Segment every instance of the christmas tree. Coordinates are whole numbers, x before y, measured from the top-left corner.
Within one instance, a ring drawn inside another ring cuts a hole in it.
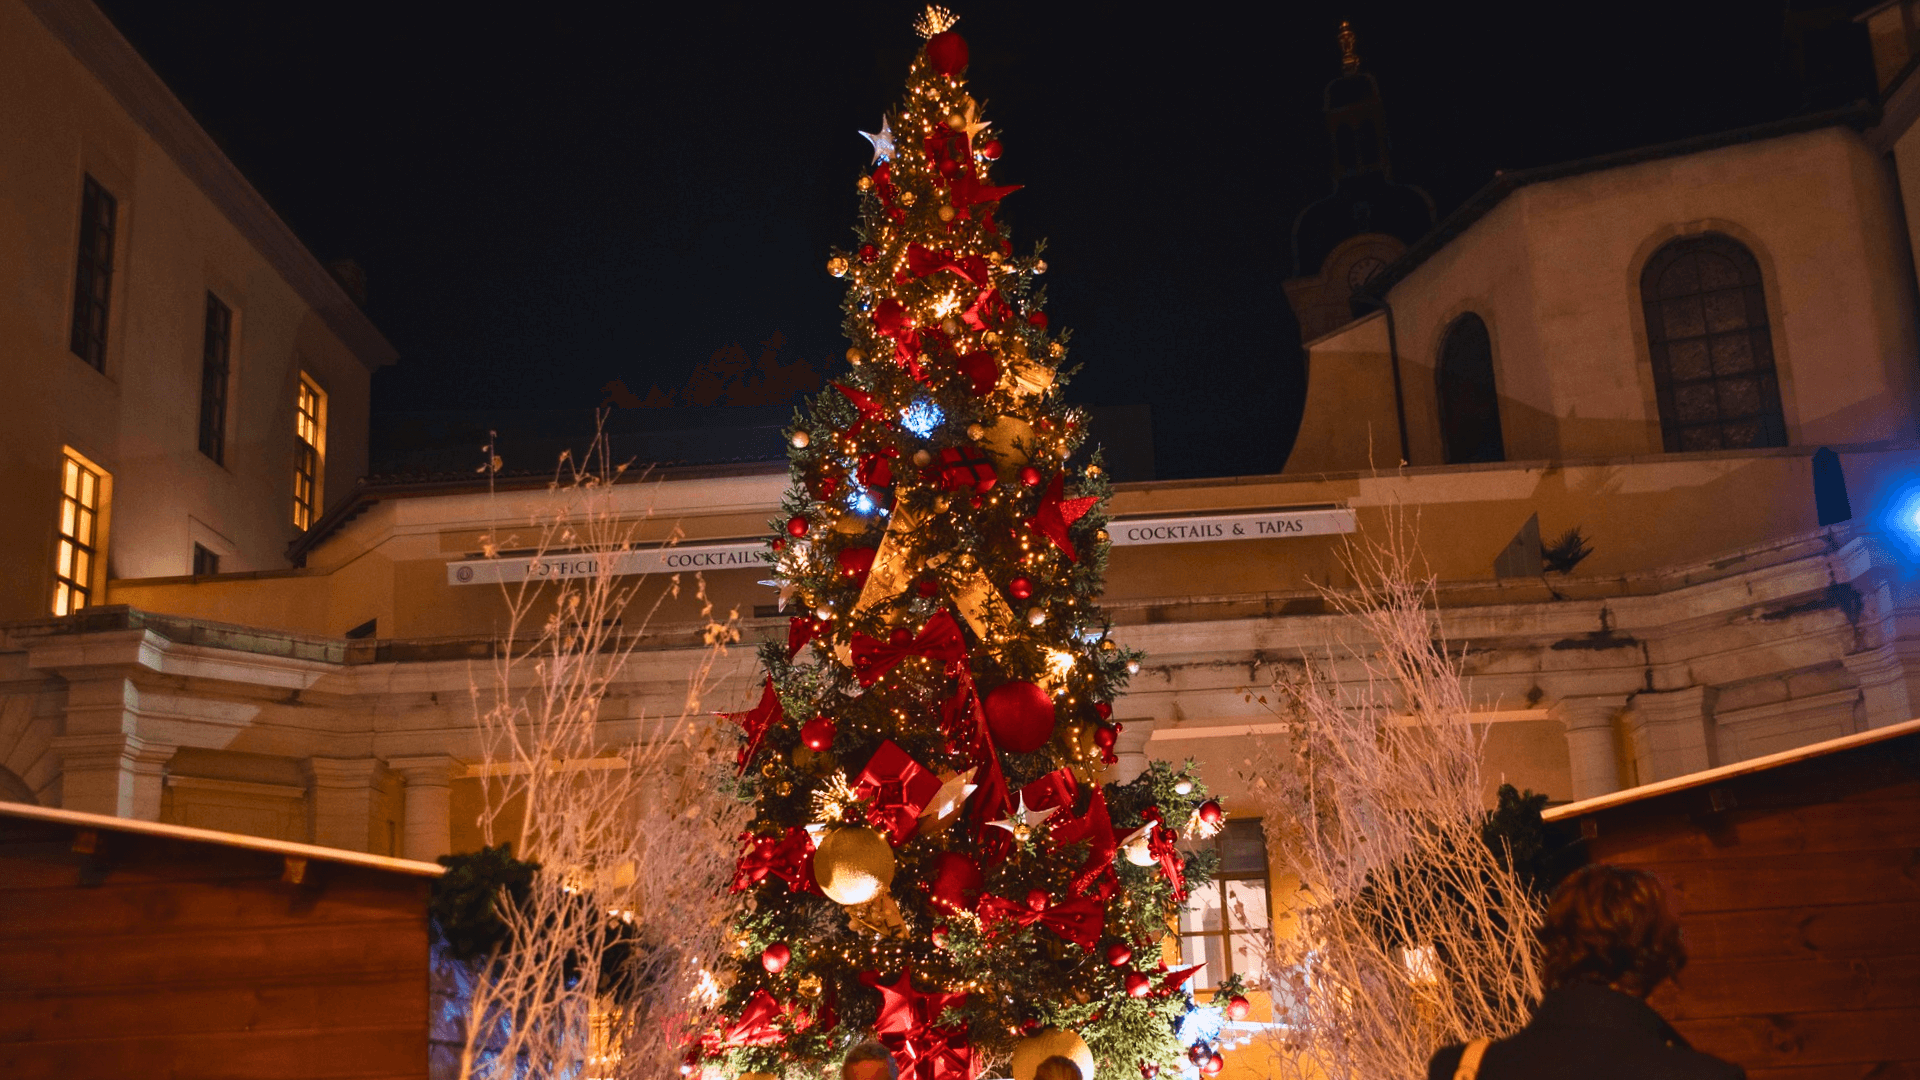
[[[1222,813],[1188,770],[1156,763],[1129,784],[1099,784],[1101,766],[1116,763],[1112,704],[1139,660],[1113,640],[1097,603],[1108,546],[1103,507],[1110,489],[1097,453],[1081,454],[1086,417],[1062,401],[1068,336],[1048,327],[1039,253],[1017,256],[998,210],[1017,189],[989,176],[1003,144],[963,81],[968,51],[948,12],[931,7],[915,27],[927,40],[911,65],[903,104],[883,117],[859,186],[857,243],[829,259],[828,271],[849,281],[843,308],[848,364],[788,430],[793,481],[770,545],[783,604],[795,608],[786,641],[765,644],[760,704],[741,714],[740,793],[756,807],[732,887],[753,894],[724,972],[723,1022],[690,1051],[687,1067],[794,1077],[829,1073],[854,1040],[878,1037],[914,1080],[964,1080],[994,1066],[1023,1078],[1054,1052],[1078,1058],[1087,1076],[1150,1075],[1188,1060],[1175,1026],[1191,1005],[1188,970],[1168,970],[1159,944],[1189,887],[1208,879],[1209,859],[1177,850],[1178,835],[1217,828]]]

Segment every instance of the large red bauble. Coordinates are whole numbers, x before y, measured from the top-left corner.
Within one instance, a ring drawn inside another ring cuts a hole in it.
[[[1032,595],[1033,589],[1031,581],[1024,577],[1016,577],[1009,582],[1008,592],[1014,599],[1023,600],[1027,599]]]
[[[1245,996],[1235,995],[1229,998],[1226,1012],[1229,1018],[1236,1021],[1245,1020],[1250,1013],[1250,1002]]]
[[[1030,487],[1039,485],[1042,478],[1040,471],[1031,465],[1021,467],[1018,476],[1022,484]]]
[[[1002,144],[996,139],[988,141],[979,150],[980,156],[990,161],[997,160],[1003,152]]]
[[[809,524],[806,518],[802,516],[795,516],[790,518],[786,525],[787,532],[794,537],[804,537],[808,530]]]
[[[1017,753],[1030,753],[1044,746],[1052,736],[1056,721],[1053,700],[1043,688],[1031,682],[1015,681],[1001,685],[988,694],[984,706],[992,739],[999,747]]]
[[[1209,1057],[1207,1061],[1200,1066],[1200,1071],[1205,1075],[1216,1075],[1224,1069],[1224,1056],[1216,1052]]]
[[[844,577],[857,583],[862,583],[870,571],[877,552],[877,548],[865,546],[843,548],[836,557],[839,566]]]
[[[800,736],[802,744],[808,749],[815,752],[824,752],[830,749],[836,736],[836,726],[834,720],[823,715],[815,717],[802,726]]]
[[[950,30],[935,35],[927,41],[926,52],[930,64],[937,73],[947,76],[956,76],[966,67],[969,59],[968,48],[964,38]]]
[[[1139,998],[1144,998],[1151,992],[1152,982],[1147,976],[1137,972],[1127,974],[1125,981],[1125,990],[1130,997]]]
[[[976,396],[983,396],[991,392],[999,382],[1001,375],[1001,366],[994,354],[988,350],[974,350],[960,357],[957,367],[961,375],[966,378],[970,389]]]
[[[1224,811],[1216,800],[1208,800],[1199,807],[1197,812],[1201,821],[1209,825],[1217,825],[1224,819]]]
[[[956,912],[973,910],[984,887],[984,876],[978,865],[971,858],[957,852],[947,851],[937,856],[933,864],[930,897],[935,908]]]
[[[880,302],[873,311],[872,318],[877,328],[884,334],[890,335],[906,326],[910,321],[909,313],[903,304],[895,298],[889,297]]]
[[[1106,962],[1112,967],[1120,967],[1129,963],[1132,957],[1132,949],[1124,943],[1117,943],[1108,947],[1106,951]]]
[[[764,949],[761,958],[764,968],[771,973],[780,973],[791,960],[792,952],[790,946],[783,942],[777,942]]]

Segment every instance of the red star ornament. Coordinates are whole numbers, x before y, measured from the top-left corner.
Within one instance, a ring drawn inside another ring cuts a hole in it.
[[[903,968],[896,982],[890,985],[881,982],[878,972],[868,971],[859,974],[859,980],[881,993],[882,1001],[874,1026],[875,1031],[882,1034],[896,1033],[912,1035],[932,1026],[947,1008],[960,1004],[968,995],[964,992],[941,992],[923,993],[913,988],[911,968]]]
[[[766,733],[774,723],[784,718],[781,705],[770,676],[766,681],[761,699],[753,709],[743,712],[718,714],[723,718],[740,724],[743,729],[746,741],[742,745],[737,758],[738,769],[743,772],[752,759]]]
[[[1078,561],[1078,556],[1069,536],[1069,527],[1088,513],[1099,500],[1097,496],[1088,496],[1069,499],[1063,498],[1064,476],[1057,474],[1042,497],[1033,517],[1027,520],[1028,527],[1048,539],[1072,561]]]

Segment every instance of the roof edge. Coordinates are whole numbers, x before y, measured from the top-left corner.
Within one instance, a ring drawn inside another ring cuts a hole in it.
[[[26,5],[108,92],[312,308],[370,372],[395,362],[399,354],[387,339],[224,152],[119,30],[91,0],[25,0]]]
[[[1772,754],[1562,805],[1543,811],[1542,818],[1550,822],[1570,819],[1632,803],[1737,777],[1768,770],[1796,762],[1869,745],[1912,734],[1920,734],[1920,718],[1901,723],[1811,744]]]
[[[1399,258],[1372,276],[1356,294],[1383,301],[1392,288],[1498,206],[1511,193],[1523,187],[1579,175],[1832,127],[1849,126],[1865,131],[1880,118],[1880,110],[1871,104],[1861,103],[1837,109],[1614,152],[1568,162],[1500,173]]]
[[[0,801],[0,816],[70,826],[77,829],[108,830],[146,836],[249,850],[295,858],[320,860],[422,877],[437,877],[445,874],[445,868],[437,864],[241,834],[5,801]]]

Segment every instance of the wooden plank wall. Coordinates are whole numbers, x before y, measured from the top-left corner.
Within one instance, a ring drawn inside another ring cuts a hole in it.
[[[427,880],[393,872],[313,861],[299,886],[282,881],[284,860],[276,854],[101,831],[93,855],[74,852],[74,828],[0,817],[0,1075],[12,1080],[125,1080],[131,1078],[424,1080],[427,1070],[428,978]]]
[[[1644,868],[1658,873],[1676,892],[1692,961],[1677,983],[1658,991],[1650,1002],[1697,1047],[1743,1065],[1753,1080],[1920,1080],[1920,767],[1920,738],[1910,737],[1779,767],[1705,788],[1678,792],[1594,814],[1587,852],[1592,860]]]

